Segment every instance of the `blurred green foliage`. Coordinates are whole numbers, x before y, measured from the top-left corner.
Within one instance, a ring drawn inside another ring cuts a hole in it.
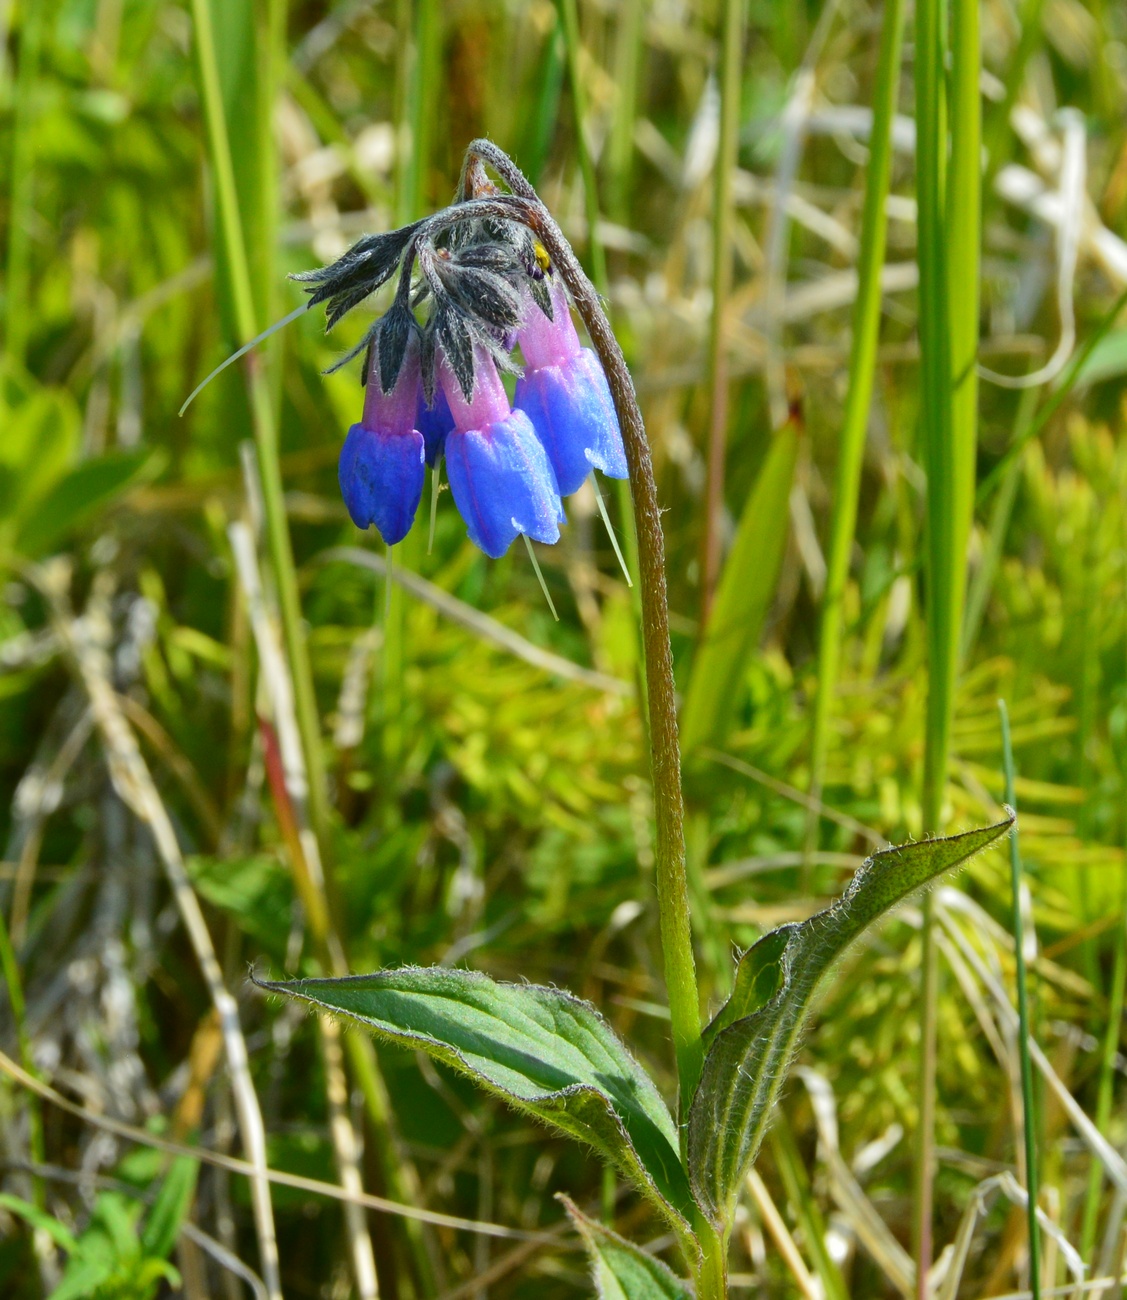
[[[245,1028],[274,1165],[335,1179],[317,1025],[245,989],[246,964],[314,974],[254,716],[265,704],[226,527],[253,515],[238,457],[253,428],[244,376],[232,366],[177,420],[186,393],[235,345],[195,75],[190,9],[172,0],[28,0],[0,8],[0,222],[6,316],[27,326],[6,339],[0,379],[0,821],[5,842],[0,904],[11,922],[22,878],[30,902],[17,948],[35,1062],[60,1087],[129,1122],[178,1112],[209,1003],[146,834],[113,793],[100,740],[83,729],[86,702],[24,565],[65,570],[74,607],[108,619],[112,675],[183,845]],[[553,624],[523,552],[492,563],[472,549],[447,498],[428,553],[423,519],[400,561],[538,645],[625,683],[616,694],[543,673],[409,597],[386,626],[380,580],[322,552],[357,538],[335,492],[335,455],[361,404],[356,370],[320,374],[359,335],[360,319],[326,339],[313,315],[290,326],[266,357],[333,800],[331,872],[352,968],[447,961],[592,997],[669,1091],[671,1066],[652,889],[651,820],[630,599],[589,499],[574,498],[561,545],[538,554],[563,621]],[[771,518],[786,534],[776,579],[758,593],[755,547],[729,582],[760,621],[713,702],[719,726],[686,766],[697,955],[710,1007],[730,987],[729,951],[834,896],[874,843],[920,835],[925,694],[915,290],[888,289],[823,796],[830,811],[808,844],[806,791],[820,583],[848,361],[849,272],[863,189],[864,143],[843,112],[870,103],[877,9],[748,3],[728,344],[732,379],[722,534],[730,539],[774,451],[767,393],[774,365],[798,388],[804,417],[791,491],[774,495]],[[1063,1077],[1092,1112],[1127,843],[1127,481],[1120,335],[1109,335],[1080,387],[1023,455],[1000,555],[958,690],[948,802],[953,829],[988,821],[1002,795],[996,698],[1009,700],[1038,959],[1032,963],[1038,1032]],[[551,4],[212,1],[257,313],[265,320],[298,304],[282,275],[336,256],[360,231],[389,229],[410,204],[447,201],[466,142],[489,134],[527,170],[583,255],[590,253],[557,13]],[[579,4],[590,144],[597,164],[612,313],[638,385],[660,476],[679,682],[689,691],[698,643],[708,401],[706,378],[716,5]],[[561,1222],[556,1190],[637,1241],[662,1229],[588,1157],[498,1107],[440,1068],[380,1049],[401,1150],[415,1161],[427,1207],[533,1230]],[[909,913],[850,959],[824,1000],[804,1056],[833,1082],[844,1153],[894,1235],[906,1242],[915,1079],[918,932]],[[76,1186],[43,1175],[45,1213],[69,1236],[45,1262],[14,1202],[0,1216],[0,1291],[47,1295],[84,1251],[120,1273],[120,1297],[162,1286],[172,1236],[147,1244],[135,1204],[97,1184],[123,1152],[46,1107],[47,1160],[93,1178]],[[1088,115],[1088,195],[1111,240],[1125,234],[1124,17],[1116,6],[1050,0],[1021,95],[1049,132],[1058,103]],[[964,987],[946,971],[940,998],[938,1242],[949,1241],[978,1179],[1018,1159],[1004,1068]],[[1014,373],[1041,363],[1058,336],[1051,232],[1026,211],[985,195],[983,356]],[[453,1294],[496,1265],[492,1295],[574,1295],[590,1285],[572,1236],[504,1264],[515,1245],[444,1227],[429,1232],[439,1294]],[[274,1195],[287,1295],[347,1295],[350,1275],[339,1206],[281,1188]],[[818,1213],[832,1222],[850,1295],[896,1294],[831,1193],[805,1092],[784,1100]],[[766,261],[788,102],[805,59],[816,88],[778,266]],[[244,1181],[202,1172],[188,1216],[254,1266],[254,1233]],[[1088,1160],[1051,1109],[1044,1118],[1045,1179],[1067,1233],[1078,1223]],[[988,921],[1008,918],[1007,866],[992,852],[958,881],[985,917],[975,931],[1008,979],[1013,958]],[[733,1242],[733,1271],[767,1296],[799,1292],[752,1208]],[[997,1294],[1021,1278],[1015,1235],[1000,1212],[982,1227],[966,1285]],[[1075,293],[1081,338],[1121,289],[1122,267],[1083,242]],[[34,1208],[21,1093],[2,1087],[4,1188]],[[999,461],[1018,423],[1018,395],[982,385],[979,479]],[[913,264],[912,156],[896,147],[888,262]],[[221,1064],[200,1082],[202,1143],[231,1145],[231,1103]],[[1004,82],[1018,36],[1008,7],[983,5],[986,69]],[[370,1216],[384,1295],[411,1293],[397,1228]],[[282,17],[286,55],[278,103],[258,104],[263,25]],[[225,1294],[222,1268],[179,1258],[189,1294]],[[803,1248],[800,1213],[770,1155],[761,1173]],[[1005,129],[1005,156],[1056,185],[1037,149]],[[971,582],[988,553],[989,502],[970,539]],[[383,1190],[370,1135],[361,1168],[370,1191]],[[34,69],[20,82],[33,16],[41,21]],[[16,1055],[8,1002],[0,1004],[0,1047]],[[1120,1087],[1108,1136],[1127,1135]],[[899,111],[911,113],[911,65],[905,67]]]

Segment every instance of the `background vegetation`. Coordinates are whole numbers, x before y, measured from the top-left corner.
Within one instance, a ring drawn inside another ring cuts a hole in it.
[[[537,551],[561,619],[552,621],[523,548],[494,564],[472,548],[447,498],[428,549],[425,514],[393,560],[407,585],[386,589],[380,542],[351,529],[335,488],[335,456],[361,402],[355,367],[321,376],[364,326],[351,320],[326,340],[314,312],[272,340],[251,372],[232,366],[178,419],[184,396],[236,344],[301,301],[284,275],[335,257],[359,232],[383,230],[449,200],[467,141],[490,135],[536,182],[606,295],[647,415],[665,513],[675,654],[685,705],[689,854],[698,963],[711,1006],[727,991],[733,947],[826,904],[873,847],[937,829],[923,801],[927,683],[926,382],[918,361],[913,32],[910,21],[894,102],[874,393],[858,414],[858,516],[842,525],[837,655],[818,654],[850,375],[850,346],[882,12],[857,0],[591,3],[31,0],[0,7],[0,224],[4,246],[4,349],[0,385],[0,745],[5,1081],[0,1090],[0,1289],[5,1294],[152,1295],[174,1260],[188,1296],[238,1294],[238,1268],[268,1274],[253,1180],[136,1144],[100,1118],[423,1208],[434,1222],[352,1210],[307,1190],[271,1189],[286,1295],[375,1294],[363,1263],[369,1233],[383,1296],[561,1295],[589,1290],[586,1265],[553,1192],[665,1251],[661,1225],[575,1148],[532,1127],[421,1058],[364,1045],[256,992],[244,975],[443,962],[570,988],[594,1000],[670,1085],[672,1062],[657,940],[634,607],[588,493],[573,498],[562,543]],[[1127,883],[1127,449],[1122,428],[1127,336],[1112,326],[1062,374],[1127,286],[1127,17],[1104,0],[982,4],[984,141],[979,361],[1009,377],[1046,369],[1030,389],[981,382],[974,516],[942,825],[952,830],[997,819],[1004,786],[997,697],[1010,704],[1027,884],[1024,906],[1034,1029],[1057,1075],[1114,1149],[1095,1160],[1042,1073],[1036,1086],[1043,1210],[1099,1277],[1123,1271],[1124,1200],[1106,1179],[1127,1136],[1120,1049]],[[732,1284],[766,1296],[911,1295],[912,1164],[919,1114],[921,912],[908,909],[851,959],[820,1012],[733,1237]],[[932,897],[936,949],[935,1280],[951,1297],[1010,1294],[1028,1278],[1024,1217],[995,1175],[1024,1171],[1007,860],[995,851]],[[256,439],[268,471],[276,436],[305,625],[283,641],[287,581],[249,445]],[[250,1064],[244,1084],[224,1054],[223,983],[234,996]],[[320,746],[301,760],[303,653],[310,659]],[[257,1096],[266,1140],[260,1158],[246,1148],[245,1083]],[[1069,1249],[1046,1233],[1044,1286],[1068,1280]],[[79,1104],[75,1114],[27,1089],[21,1067]],[[698,640],[711,601],[725,638]],[[964,1224],[967,1257],[944,1252]]]

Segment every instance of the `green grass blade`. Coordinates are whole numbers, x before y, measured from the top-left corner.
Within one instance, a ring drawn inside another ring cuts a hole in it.
[[[608,296],[608,284],[605,252],[599,235],[599,205],[595,171],[587,134],[587,115],[586,96],[581,73],[581,40],[577,0],[557,0],[563,29],[568,72],[575,120],[576,146],[584,191],[584,200],[587,223],[587,243],[593,283],[603,298]]]
[[[614,67],[616,94],[614,113],[608,144],[609,212],[618,223],[625,224],[629,221],[635,125],[637,120],[638,79],[643,50],[643,33],[644,7],[643,0],[624,0],[619,9],[620,14],[614,52]]]
[[[886,201],[890,184],[892,152],[892,123],[895,115],[904,19],[903,0],[886,0],[873,101],[873,123],[858,264],[859,288],[854,310],[848,393],[840,438],[826,581],[819,640],[817,685],[811,743],[811,794],[819,796],[829,740],[830,722],[840,666],[843,625],[842,603],[856,524],[858,494],[874,380],[881,307],[880,276],[885,254],[887,227]]]
[[[1029,1048],[1030,1032],[1021,899],[1022,867],[1018,828],[1016,824],[1010,839],[1012,910],[1019,1025],[1019,1047],[1023,1112],[1023,1128],[1028,1198],[1027,1215],[1028,1219],[1030,1283],[1033,1300],[1040,1300],[1040,1227],[1037,1217],[1038,1186],[1037,1119],[1034,1101],[1032,1063]],[[1017,809],[1014,790],[1014,767],[1009,719],[1005,701],[1000,699],[998,705],[1002,732],[1006,800],[1011,809]],[[1093,1160],[1093,1171],[1099,1176],[1100,1164]],[[1115,1021],[1117,1042],[1119,1018],[1117,1014]],[[1122,975],[1120,971],[1120,995],[1122,999]]]
[[[784,426],[774,437],[766,459],[743,510],[737,534],[726,561],[711,614],[694,658],[681,720],[682,747],[687,756],[702,745],[722,743],[732,719],[732,700],[748,658],[758,642],[775,588],[788,534],[789,500],[798,452],[798,433],[793,422]]]
[[[742,0],[724,0],[720,52],[720,134],[713,174],[712,243],[712,300],[708,350],[708,382],[710,409],[706,496],[701,574],[702,618],[707,623],[720,568],[721,552],[720,522],[723,512],[728,412],[728,344],[725,331],[727,306],[732,274],[732,179],[737,162],[744,18]]]
[[[401,2],[398,12],[400,43],[398,102],[398,148],[396,158],[396,224],[403,225],[422,214],[427,200],[427,180],[436,132],[442,56],[441,6],[434,0],[417,0],[414,4]]]
[[[941,828],[966,587],[966,553],[974,502],[974,462],[977,425],[977,368],[981,161],[980,57],[977,0],[951,0],[950,162],[948,175],[948,107],[945,83],[945,9],[940,0],[919,0],[916,16],[917,174],[921,376],[921,443],[927,478],[926,599],[929,678],[924,759],[923,816],[925,830],[934,833]],[[923,1297],[932,1256],[931,1234],[934,1139],[937,973],[930,906],[925,900],[922,964],[922,1027],[919,1086],[920,1120],[917,1141],[913,1231],[919,1293]]]
[[[559,115],[565,63],[562,24],[557,15],[552,27],[546,37],[537,78],[539,91],[530,114],[522,157],[523,169],[534,187],[539,185],[555,132]]]

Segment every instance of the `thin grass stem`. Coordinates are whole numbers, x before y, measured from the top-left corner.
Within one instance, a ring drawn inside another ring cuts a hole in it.
[[[616,93],[614,114],[608,142],[609,210],[614,220],[624,224],[628,219],[637,110],[638,78],[642,55],[644,7],[643,0],[624,0],[620,5],[614,56],[614,72]]]
[[[628,587],[632,589],[634,585],[629,568],[624,557],[597,481],[597,475],[593,470],[590,479],[594,493],[598,510],[622,573]]]
[[[558,121],[560,100],[565,70],[564,42],[558,13],[554,13],[552,28],[547,34],[537,78],[540,88],[533,108],[529,115],[528,132],[522,154],[528,173],[534,184],[538,183],[551,147]]]
[[[328,815],[327,792],[319,723],[291,542],[285,508],[274,407],[263,370],[252,358],[247,370],[269,550],[279,593],[284,641],[294,680],[296,708],[310,783],[310,813],[316,835],[324,847],[328,844]],[[213,170],[225,271],[225,286],[231,300],[237,332],[245,339],[256,336],[255,308],[220,83],[209,0],[191,0],[196,37],[197,66],[211,165]]]
[[[587,224],[587,242],[594,284],[602,297],[607,295],[608,285],[605,252],[600,238],[599,225],[599,205],[594,165],[587,135],[587,107],[581,67],[582,52],[577,0],[558,0],[563,31],[567,64],[575,122],[576,146],[584,192],[584,201]]]
[[[217,366],[192,390],[179,409],[178,414],[181,418],[189,406],[199,394],[205,388],[221,373],[235,362],[310,309],[310,303],[307,301],[262,331],[231,354]]]
[[[707,377],[710,407],[705,509],[701,572],[702,623],[707,621],[719,574],[721,555],[721,520],[723,512],[728,413],[728,354],[725,336],[726,310],[731,283],[732,263],[732,178],[737,163],[744,17],[744,0],[723,0],[720,49],[720,126],[718,147],[713,172],[712,236],[712,301],[707,360]]]
[[[530,539],[526,534],[522,534],[530,559],[546,601],[555,621],[559,623],[559,616],[547,586],[536,556]]]
[[[858,264],[859,288],[854,310],[849,383],[838,453],[838,466],[819,642],[817,686],[812,731],[810,793],[819,798],[828,747],[830,723],[840,667],[843,630],[843,600],[856,524],[859,486],[874,383],[881,308],[880,276],[884,261],[887,230],[886,201],[890,186],[892,151],[892,123],[895,115],[904,22],[904,0],[886,0],[873,100],[873,120]],[[811,815],[807,843],[813,848],[819,818]]]
[[[1030,1033],[1021,894],[1022,865],[1018,828],[1016,822],[1009,840],[1012,902],[1012,924],[1014,939],[1019,1028],[1018,1040],[1021,1076],[1024,1139],[1026,1170],[1030,1284],[1033,1300],[1040,1300],[1041,1289],[1040,1272],[1040,1226],[1037,1215],[1038,1185],[1037,1119],[1034,1100],[1032,1063],[1029,1047]],[[1005,700],[998,699],[1003,745],[1003,758],[1007,805],[1016,811],[1016,797],[1014,791],[1014,769],[1010,725]],[[1094,1160],[1093,1168],[1098,1176],[1101,1167]],[[1116,1043],[1118,1036],[1118,1017],[1116,1017]],[[1122,999],[1122,974],[1119,983]]]
[[[391,616],[394,560],[394,545],[386,545],[385,555],[386,573],[384,584],[383,618],[385,642]]]

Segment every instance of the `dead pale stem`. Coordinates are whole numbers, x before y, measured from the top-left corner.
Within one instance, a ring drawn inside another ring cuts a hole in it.
[[[24,941],[31,897],[37,872],[38,862],[47,819],[57,806],[67,774],[79,756],[93,728],[93,718],[87,708],[75,724],[59,749],[45,774],[41,774],[32,769],[22,781],[15,801],[18,808],[21,802],[20,794],[25,788],[24,783],[29,776],[36,785],[34,806],[26,812],[24,834],[17,868],[10,915],[10,934],[13,947],[18,950]]]
[[[93,1127],[127,1141],[176,1157],[187,1157],[221,1170],[250,1178],[256,1175],[255,1167],[247,1161],[224,1155],[204,1147],[193,1146],[159,1137],[146,1130],[89,1110],[71,1101],[18,1065],[0,1049],[0,1072],[40,1098]],[[481,1233],[501,1239],[554,1245],[558,1239],[549,1232],[531,1232],[427,1210],[366,1193],[351,1193],[336,1184],[267,1168],[264,1174],[269,1182],[342,1202],[350,1202],[375,1210],[453,1230]]]
[[[153,714],[131,696],[119,694],[118,700],[127,718],[151,746],[168,770],[181,786],[187,799],[197,814],[211,846],[219,845],[222,833],[221,818],[212,799],[204,787],[191,763]]]
[[[261,726],[265,766],[280,829],[287,847],[295,885],[320,953],[334,971],[345,964],[343,950],[330,922],[317,841],[310,828],[306,808],[307,783],[299,735],[293,709],[292,684],[274,626],[267,610],[251,529],[241,522],[230,525],[229,536],[240,582],[245,597],[266,694],[274,714],[274,726],[262,719]],[[344,1077],[339,1028],[323,1015],[318,1017],[330,1115],[330,1132],[341,1185],[354,1193],[364,1189],[358,1165],[356,1136],[347,1113],[347,1084]],[[366,1300],[378,1295],[374,1254],[363,1211],[353,1203],[346,1207],[345,1222],[358,1294]]]
[[[221,1028],[240,1131],[251,1178],[251,1196],[262,1274],[271,1300],[281,1300],[279,1261],[266,1165],[265,1129],[250,1073],[246,1045],[238,1017],[237,1002],[226,988],[202,910],[191,886],[175,832],[109,677],[109,669],[104,643],[95,630],[105,616],[92,607],[81,621],[74,618],[57,576],[25,566],[24,572],[49,602],[52,625],[88,698],[95,723],[101,736],[113,787],[121,799],[150,830],[179,912],[209,992]]]
[[[307,798],[308,785],[290,675],[260,577],[253,536],[247,524],[235,522],[228,531],[258,653],[260,668],[274,715],[274,728],[263,725],[264,756],[278,819],[288,846],[292,871],[318,955],[327,972],[340,978],[350,973],[344,946],[334,925],[327,897],[319,843],[309,820]],[[419,1184],[413,1165],[400,1154],[391,1124],[390,1103],[370,1042],[355,1031],[347,1031],[344,1038],[357,1081],[363,1091],[385,1184],[400,1200],[417,1200]],[[341,1033],[326,1017],[320,1017],[335,1151],[343,1185],[354,1191],[363,1190],[357,1159],[358,1145],[345,1107],[334,1107],[333,1095],[346,1102],[348,1093],[343,1073],[334,1080],[333,1067],[341,1065]],[[367,1278],[372,1249],[362,1214],[355,1214],[348,1223],[358,1287]],[[407,1224],[407,1242],[420,1283],[429,1287],[432,1272],[427,1244],[417,1225]]]
[[[7,992],[20,1058],[26,1071],[34,1070],[31,1043],[26,1027],[26,1005],[17,957],[4,916],[0,912],[0,971]],[[37,1098],[28,1098],[28,1149],[32,1163],[42,1163],[45,1158],[42,1117]],[[31,1189],[33,1202],[41,1209],[46,1207],[45,1188],[42,1179],[33,1176]]]
[[[805,1300],[822,1300],[823,1290],[820,1282],[811,1275],[792,1235],[760,1175],[752,1168],[746,1179],[748,1189],[766,1228],[799,1288]]]

